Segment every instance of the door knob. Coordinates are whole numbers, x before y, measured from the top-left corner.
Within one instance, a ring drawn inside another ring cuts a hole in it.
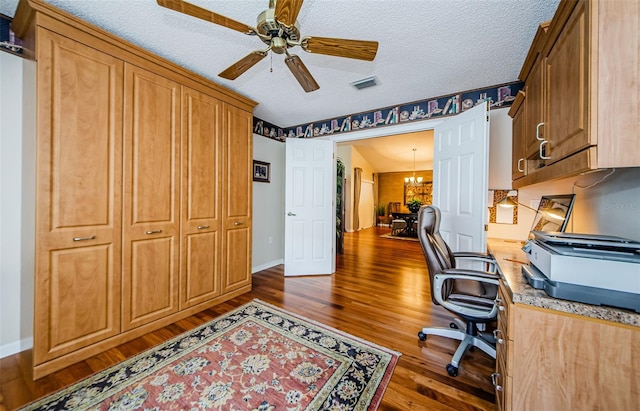
[[[290,216],[296,216],[296,214],[292,212],[288,212],[287,215]]]

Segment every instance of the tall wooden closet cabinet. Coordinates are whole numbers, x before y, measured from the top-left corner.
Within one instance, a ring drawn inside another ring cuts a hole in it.
[[[17,35],[24,39],[27,51],[37,62],[37,179],[34,336],[34,378],[38,378],[247,291],[251,290],[251,209],[252,109],[256,103],[38,0],[21,0],[12,26]]]

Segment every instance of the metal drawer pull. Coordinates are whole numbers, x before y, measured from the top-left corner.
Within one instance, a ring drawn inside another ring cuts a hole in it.
[[[537,124],[536,129],[536,139],[540,141],[543,141],[544,139],[539,137],[539,133],[540,127],[544,125],[544,122],[540,122],[542,123]]]
[[[504,340],[503,339],[498,337],[498,334],[502,334],[502,330],[498,329],[496,329],[493,331],[493,335],[496,340],[497,343],[500,344],[504,344]]]
[[[205,229],[209,228],[209,225],[201,225],[197,226],[197,229]]]
[[[551,156],[544,156],[543,153],[543,148],[548,142],[547,140],[543,140],[540,144],[539,150],[540,158],[544,160],[552,159],[551,158]]]
[[[144,232],[148,235],[161,233],[162,232],[161,228],[160,230],[151,230]]]
[[[524,158],[520,158],[517,163],[517,169],[519,172],[523,172],[525,171],[523,167],[522,169],[520,165],[524,160]]]
[[[500,373],[495,372],[497,373],[491,373],[491,379],[492,383],[494,386],[496,391],[502,391],[502,386],[497,384],[497,382],[496,382],[499,377],[501,377]]]
[[[234,226],[238,226],[243,225],[243,222],[234,222]]]
[[[96,237],[94,234],[93,236],[87,237],[75,237],[74,236],[73,241],[86,241],[95,239]]]

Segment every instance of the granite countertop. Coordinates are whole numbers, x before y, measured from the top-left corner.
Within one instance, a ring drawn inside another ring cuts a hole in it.
[[[558,311],[634,326],[640,328],[640,314],[632,311],[610,307],[594,305],[554,298],[547,295],[545,291],[535,289],[528,284],[521,274],[522,264],[529,264],[525,254],[521,249],[523,243],[519,241],[494,239],[489,239],[488,246],[490,252],[496,260],[500,269],[501,276],[513,302]]]

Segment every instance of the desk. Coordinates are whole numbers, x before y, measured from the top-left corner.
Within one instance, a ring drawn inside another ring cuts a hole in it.
[[[490,239],[488,243],[491,254],[495,257],[501,277],[498,319],[496,372],[493,377],[496,387],[496,400],[499,410],[517,411],[599,409],[624,410],[636,410],[640,399],[640,392],[637,388],[640,380],[640,314],[616,308],[597,306],[552,298],[543,291],[531,288],[522,277],[521,266],[528,261],[521,248],[521,243]]]
[[[417,237],[417,233],[414,227],[414,222],[416,222],[418,218],[418,213],[392,213],[393,219],[401,219],[405,220],[406,224],[405,228],[397,234],[398,236],[413,237]]]

